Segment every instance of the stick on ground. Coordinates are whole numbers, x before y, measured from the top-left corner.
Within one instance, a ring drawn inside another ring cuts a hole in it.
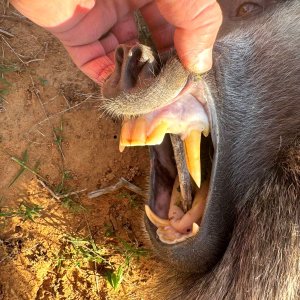
[[[88,196],[90,199],[102,196],[103,195],[112,193],[122,188],[125,188],[145,198],[149,197],[148,196],[148,193],[144,191],[140,188],[133,184],[129,182],[125,179],[122,176],[119,181],[115,184],[102,189],[97,190],[89,193]]]

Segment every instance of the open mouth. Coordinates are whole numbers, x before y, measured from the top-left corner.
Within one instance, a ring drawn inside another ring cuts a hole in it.
[[[147,217],[146,226],[152,241],[156,248],[160,248],[162,255],[169,258],[170,254],[166,247],[172,245],[174,258],[184,266],[188,262],[192,268],[197,268],[187,255],[185,262],[177,250],[188,243],[192,247],[201,248],[201,269],[205,270],[220,254],[226,243],[231,223],[231,214],[221,214],[228,209],[220,199],[227,196],[219,191],[216,184],[216,173],[218,152],[215,145],[219,145],[216,111],[208,88],[204,80],[199,80],[187,72],[174,55],[156,58],[148,47],[138,44],[133,46],[121,45],[116,50],[116,65],[114,73],[109,77],[102,87],[103,107],[106,112],[114,116],[121,116],[123,120],[119,148],[122,152],[127,146],[150,146],[151,173],[150,184],[150,198],[148,203],[145,207]],[[219,164],[220,176],[222,176],[222,169]]]
[[[194,95],[199,95],[199,91],[203,87],[198,83],[196,87],[192,84],[177,96],[172,103],[156,110],[138,117],[124,120],[121,131],[119,148],[122,152],[125,147],[150,145],[151,163],[151,197],[149,204],[145,206],[146,215],[155,227],[158,239],[165,244],[175,244],[196,236],[201,227],[201,221],[204,214],[209,188],[213,154],[213,145],[210,136],[210,130],[207,104],[203,97],[199,98]]]

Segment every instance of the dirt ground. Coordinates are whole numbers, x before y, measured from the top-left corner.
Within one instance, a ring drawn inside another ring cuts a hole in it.
[[[75,67],[65,50],[53,37],[0,2],[0,97],[0,285],[0,300],[25,299],[158,299],[151,296],[151,288],[155,283],[160,265],[153,256],[143,228],[143,198],[124,189],[108,195],[92,199],[87,196],[89,192],[117,183],[123,177],[145,190],[148,171],[148,152],[146,148],[127,149],[121,154],[118,150],[119,123],[103,116],[99,110],[98,87]]]

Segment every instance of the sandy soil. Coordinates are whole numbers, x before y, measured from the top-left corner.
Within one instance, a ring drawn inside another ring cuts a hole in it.
[[[10,300],[17,299],[151,299],[151,286],[155,285],[156,275],[160,266],[153,256],[143,230],[143,198],[123,189],[112,194],[93,199],[87,197],[88,192],[114,184],[122,177],[145,189],[148,171],[148,153],[146,148],[127,149],[121,154],[118,150],[118,139],[120,124],[102,116],[98,108],[98,87],[75,67],[63,47],[49,34],[1,4],[0,28],[13,35],[0,34],[0,96],[0,188],[0,299]],[[79,194],[67,194],[87,189]],[[109,282],[115,282],[116,290]],[[51,191],[60,197],[53,197]],[[44,181],[45,188],[39,180]]]

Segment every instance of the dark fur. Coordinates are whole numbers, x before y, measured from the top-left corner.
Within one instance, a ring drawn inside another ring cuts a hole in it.
[[[160,299],[247,300],[300,300],[300,239],[299,235],[300,219],[300,41],[300,0],[254,0],[263,6],[262,11],[247,18],[240,19],[232,17],[240,4],[252,1],[230,0],[219,0],[224,16],[223,26],[214,49],[214,67],[203,79],[206,86],[206,96],[211,117],[212,138],[215,144],[214,160],[212,174],[212,183],[200,231],[195,238],[171,246],[162,243],[157,239],[155,227],[146,218],[146,225],[155,249],[161,258],[166,261],[169,269],[158,290],[164,296],[153,298]],[[154,207],[157,192],[169,185],[163,179],[171,174],[174,167],[170,161],[172,152],[166,138],[162,144],[152,148],[151,163],[152,169],[150,206]],[[137,110],[143,106],[148,107],[150,99],[139,98]],[[168,274],[175,268],[179,269],[173,277]],[[166,86],[162,86],[158,91],[170,88],[168,81]],[[116,78],[123,79],[117,73]],[[171,74],[175,82],[177,77]],[[115,88],[116,84],[109,88]]]
[[[185,274],[176,275],[172,278],[164,278],[164,282],[173,282],[173,286],[167,285],[167,299],[218,299],[238,300],[247,299],[280,300],[299,299],[300,295],[300,266],[299,262],[300,252],[299,246],[300,242],[299,233],[300,203],[299,195],[300,159],[300,147],[299,143],[288,149],[282,149],[280,166],[275,167],[263,179],[255,182],[244,197],[244,204],[239,207],[237,220],[230,243],[223,258],[213,271],[201,277],[194,274],[189,275]]]
[[[300,129],[300,1],[280,1],[276,8],[272,7],[254,20],[248,20],[237,25],[237,29],[220,39],[215,47],[215,66],[205,79],[208,86],[208,98],[210,110],[216,113],[217,121],[216,129],[220,135],[219,150],[223,173],[219,174],[215,184],[221,186],[230,195],[235,211],[233,232],[228,246],[223,257],[212,270],[204,275],[178,273],[171,279],[162,281],[174,282],[166,287],[167,299],[217,299],[232,299],[293,300],[300,299],[300,143],[299,139]]]

